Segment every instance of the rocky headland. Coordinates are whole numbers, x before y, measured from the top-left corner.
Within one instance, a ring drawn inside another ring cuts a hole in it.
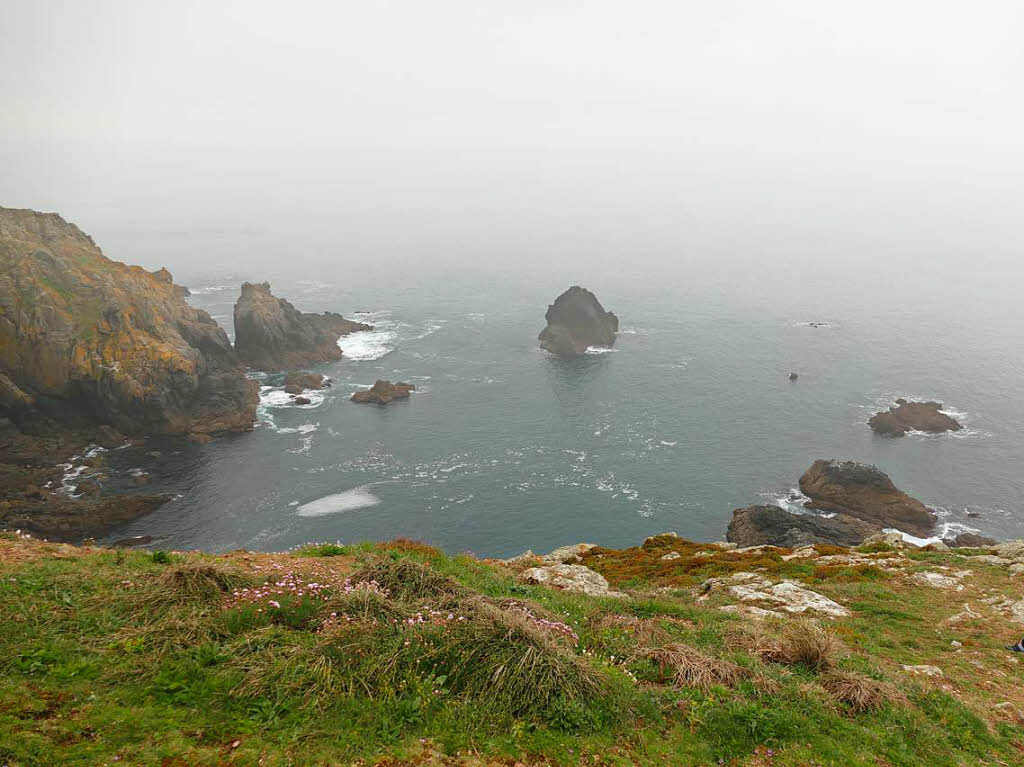
[[[592,292],[579,286],[573,286],[560,295],[549,307],[545,315],[547,325],[538,336],[542,348],[559,357],[569,358],[583,356],[589,347],[609,347],[614,343],[619,324],[616,315],[605,310]]]
[[[901,437],[911,431],[918,431],[930,433],[939,433],[962,430],[962,425],[952,417],[942,411],[943,405],[935,401],[921,402],[912,402],[901,398],[896,400],[896,404],[887,411],[874,414],[868,421],[870,428],[880,434],[896,437]]]
[[[241,294],[234,307],[235,350],[243,362],[253,368],[269,372],[286,370],[331,362],[341,359],[342,351],[338,344],[339,338],[354,332],[372,330],[373,326],[347,319],[340,314],[325,312],[320,314],[301,312],[285,299],[274,296],[268,283],[246,283],[241,286]]]
[[[415,390],[415,386],[411,384],[402,382],[393,383],[387,380],[377,380],[370,389],[355,392],[351,397],[351,401],[359,403],[367,403],[381,405],[386,405],[396,400],[405,399],[410,397],[411,392]]]
[[[159,496],[105,498],[86,482],[82,493],[64,485],[57,466],[92,443],[117,447],[127,439],[153,434],[190,436],[201,440],[218,433],[252,429],[256,413],[259,386],[248,378],[223,329],[206,313],[185,303],[186,288],[176,285],[166,268],[152,272],[108,259],[88,235],[56,214],[0,207],[0,471],[0,526],[17,526],[55,537],[79,537],[152,509],[166,499]]]

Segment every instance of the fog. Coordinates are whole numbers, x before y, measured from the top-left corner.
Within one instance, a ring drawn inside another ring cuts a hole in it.
[[[0,4],[0,205],[58,211],[94,235],[110,256],[186,270],[226,257],[271,261],[286,254],[291,265],[361,257],[452,268],[543,268],[552,262],[606,268],[626,260],[635,268],[718,262],[802,268],[823,262],[905,268],[1014,270],[1020,275],[1024,115],[1024,7],[1018,2],[738,2],[479,2],[186,2],[3,0]]]

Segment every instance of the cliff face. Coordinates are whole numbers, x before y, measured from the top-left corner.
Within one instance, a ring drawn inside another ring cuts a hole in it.
[[[342,352],[337,343],[340,337],[357,331],[372,330],[372,326],[349,320],[339,314],[327,312],[320,314],[299,312],[291,303],[272,294],[269,283],[247,283],[242,284],[241,295],[234,308],[235,349],[240,358],[249,366],[266,371],[278,371],[335,361],[341,358]]]
[[[618,319],[615,314],[606,311],[591,291],[574,285],[560,295],[549,307],[545,315],[548,324],[538,337],[542,348],[560,357],[576,357],[584,355],[589,346],[612,346],[618,329]]]
[[[165,268],[154,273],[107,259],[90,237],[58,215],[0,207],[0,408],[17,419],[32,410],[59,417],[74,416],[87,422],[112,424],[125,433],[204,434],[252,428],[258,403],[257,384],[247,379],[225,333],[208,314],[184,302],[185,289],[175,285]]]

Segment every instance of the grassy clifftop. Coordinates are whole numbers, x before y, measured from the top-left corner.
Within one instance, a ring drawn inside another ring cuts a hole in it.
[[[444,553],[403,540],[377,544],[311,546],[285,555],[236,552],[220,556],[80,548],[0,535],[0,765],[109,764],[157,765],[480,764],[997,765],[1024,761],[1024,667],[1001,646],[1017,639],[1021,575],[1013,576],[1006,562],[978,551],[776,549],[733,551],[662,536],[627,550],[591,549],[574,561],[603,574],[620,596],[593,596],[526,583],[521,575],[552,563],[526,558],[512,565]]]

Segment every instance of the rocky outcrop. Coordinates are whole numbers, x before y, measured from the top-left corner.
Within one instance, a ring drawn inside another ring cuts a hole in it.
[[[972,532],[962,532],[953,537],[943,539],[944,544],[952,548],[984,548],[996,545],[997,541],[995,539]]]
[[[546,312],[547,325],[538,336],[542,348],[558,356],[570,358],[584,355],[589,347],[607,347],[613,345],[618,328],[618,319],[615,314],[606,311],[591,291],[578,286],[573,286],[559,296]]]
[[[608,582],[602,575],[582,565],[574,564],[549,564],[544,566],[529,568],[519,574],[519,579],[529,584],[544,585],[568,591],[583,593],[592,596],[625,598],[626,594],[610,589]]]
[[[336,361],[342,357],[342,351],[338,344],[339,337],[358,331],[372,330],[372,326],[349,320],[339,314],[327,312],[320,314],[299,312],[291,303],[272,294],[269,283],[247,283],[242,284],[240,297],[234,306],[235,349],[241,359],[249,366],[266,371],[277,371]]]
[[[800,479],[800,489],[810,500],[804,504],[811,509],[848,515],[864,521],[879,529],[895,528],[919,537],[926,537],[931,534],[936,516],[922,503],[896,488],[888,476],[875,467],[851,461],[817,460]]]
[[[286,375],[283,383],[285,392],[289,394],[300,394],[307,390],[320,390],[326,386],[330,386],[330,379],[318,373],[292,371]]]
[[[0,407],[21,423],[27,410],[38,411],[62,421],[74,420],[111,425],[126,433],[200,434],[252,429],[258,399],[256,383],[247,379],[225,333],[207,313],[189,306],[165,268],[155,273],[107,259],[90,237],[58,215],[0,208]]]
[[[371,389],[355,392],[351,397],[352,402],[386,405],[396,400],[409,398],[411,392],[415,390],[415,386],[404,382],[392,383],[386,380],[377,380]]]
[[[932,433],[941,433],[949,431],[960,431],[963,426],[953,418],[942,411],[943,405],[937,402],[910,402],[904,399],[897,399],[895,405],[885,412],[876,413],[869,420],[869,425],[875,432],[889,436],[900,437],[911,431],[918,431]]]
[[[857,546],[878,529],[876,526],[845,514],[826,517],[811,513],[796,514],[772,505],[756,505],[735,510],[727,531],[727,540],[743,547],[765,545],[794,548],[816,544],[826,544],[847,547]]]
[[[741,601],[765,604],[776,611],[780,610],[790,613],[802,614],[809,613],[831,618],[849,617],[851,613],[846,607],[791,580],[784,580],[774,583],[768,578],[754,572],[739,572],[730,576],[712,578],[704,582],[699,588],[700,595],[698,599],[702,601],[716,594],[723,594]]]

